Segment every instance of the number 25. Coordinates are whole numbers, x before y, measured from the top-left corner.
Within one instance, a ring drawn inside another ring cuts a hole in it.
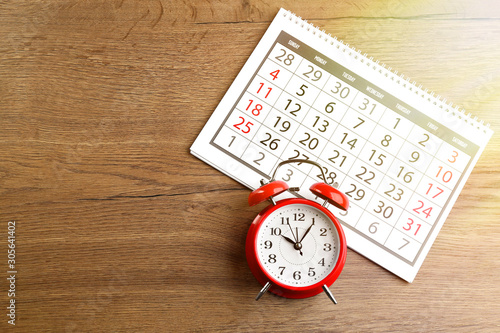
[[[239,127],[245,123],[245,119],[244,118],[240,116],[239,119],[241,119],[241,122],[237,124],[232,125],[239,130],[241,130],[244,134],[249,133],[251,128],[249,127],[254,124],[249,121],[245,124],[246,130],[243,129]]]

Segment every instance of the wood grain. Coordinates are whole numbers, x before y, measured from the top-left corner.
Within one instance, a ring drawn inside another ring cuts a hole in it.
[[[500,229],[498,225],[500,213],[500,138],[495,134],[478,162],[413,284],[408,284],[353,251],[348,251],[347,266],[332,288],[339,302],[334,308],[324,296],[295,301],[267,295],[258,302],[253,300],[260,287],[247,267],[244,252],[245,232],[259,209],[246,206],[249,190],[189,154],[190,146],[282,5],[350,44],[376,58],[490,123],[497,132],[500,124],[500,8],[495,1],[426,1],[422,0],[281,2],[275,1],[73,1],[46,1],[34,2],[4,1],[0,7],[0,190],[1,248],[6,249],[7,221],[16,220],[17,259],[16,328],[26,332],[135,331],[433,331],[494,332],[500,330]],[[6,253],[2,250],[0,307],[7,307]],[[3,330],[8,327],[5,313],[0,324]]]

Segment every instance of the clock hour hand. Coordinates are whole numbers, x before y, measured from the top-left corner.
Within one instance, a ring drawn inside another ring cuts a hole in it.
[[[294,245],[294,249],[298,250],[301,256],[303,255],[302,251],[301,250],[302,246],[300,242],[296,242],[288,237],[283,235],[281,235],[285,240]]]
[[[282,236],[283,238],[290,243],[294,245],[296,244],[296,242],[288,237],[283,235]]]

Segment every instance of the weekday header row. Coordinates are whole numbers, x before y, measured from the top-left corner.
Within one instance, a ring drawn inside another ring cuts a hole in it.
[[[351,71],[297,39],[282,31],[276,41],[301,56],[315,64],[327,72],[334,76],[388,108],[402,116],[448,143],[472,156],[476,154],[479,149],[478,146],[445,126],[439,123],[434,119],[419,111],[378,87],[355,73]]]

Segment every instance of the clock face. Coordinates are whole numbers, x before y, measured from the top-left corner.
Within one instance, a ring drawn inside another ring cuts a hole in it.
[[[319,209],[312,206],[301,204],[289,204],[281,207],[272,212],[263,222],[258,232],[256,247],[258,258],[266,272],[273,278],[283,284],[296,287],[304,287],[314,285],[328,276],[332,271],[338,259],[340,242],[338,232],[330,218]]]

